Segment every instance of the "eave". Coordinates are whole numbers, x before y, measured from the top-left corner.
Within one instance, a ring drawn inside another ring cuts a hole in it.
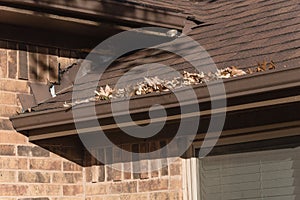
[[[217,145],[221,147],[229,145],[238,145],[250,142],[270,141],[267,146],[264,142],[264,148],[272,146],[272,141],[282,140],[286,146],[293,145],[297,141],[294,137],[299,137],[300,129],[300,118],[297,112],[300,108],[300,83],[298,79],[300,68],[291,68],[254,74],[225,80],[224,84],[226,91],[227,104],[226,111],[226,119],[223,131]],[[50,149],[54,152],[57,144],[71,148],[75,145],[78,152],[77,158],[74,161],[81,163],[83,159],[82,153],[85,149],[81,142],[76,130],[73,119],[72,110],[66,111],[65,108],[24,114],[13,117],[11,119],[16,130],[29,137],[29,141]],[[137,124],[144,125],[149,123],[148,114],[148,109],[154,104],[161,104],[167,109],[168,116],[165,128],[158,136],[155,136],[149,140],[165,139],[172,138],[177,125],[182,117],[180,113],[180,107],[176,100],[175,96],[170,93],[139,96],[131,99],[132,106],[131,115]],[[209,109],[211,100],[206,85],[199,85],[194,88],[198,97],[198,102],[201,112],[187,113],[183,116],[184,120],[191,120],[196,116],[200,116],[201,122],[195,141],[196,145],[202,144],[202,141],[206,134],[207,129],[212,112],[223,115],[225,111],[221,108],[214,110]],[[111,106],[110,102],[101,102],[95,106],[98,120],[101,125],[102,130],[112,138],[117,138],[116,142],[119,144],[139,142],[139,141],[125,136],[115,123],[111,111]],[[80,121],[86,126],[79,132],[89,135],[97,134],[98,127],[91,127],[89,121],[92,117],[88,115],[81,115]],[[79,109],[80,113],[86,113],[85,110],[93,104],[86,104],[73,109]],[[211,98],[216,101],[222,99],[217,95]],[[287,139],[293,137],[292,141]],[[126,122],[122,125],[127,126]]]
[[[12,21],[20,25],[25,23],[26,19],[22,19],[21,16],[32,15],[31,18],[42,17],[50,19],[60,19],[71,22],[73,20],[83,24],[84,22],[94,24],[91,22],[98,23],[103,23],[116,24],[120,26],[124,24],[128,25],[141,24],[145,26],[156,26],[168,28],[175,28],[179,29],[183,28],[185,18],[186,20],[187,15],[182,14],[183,11],[163,7],[155,8],[147,7],[140,5],[134,5],[126,2],[108,1],[74,1],[70,2],[62,1],[38,1],[30,0],[18,1],[0,0],[1,12],[2,16],[10,16],[10,18],[5,18],[5,21],[1,21],[6,23]],[[13,20],[17,18],[21,20]],[[41,23],[36,25],[42,25]]]
[[[188,15],[179,10],[164,8],[163,7],[157,8],[145,7],[140,5],[136,5],[124,2],[110,1],[82,1],[84,0],[76,1],[36,1],[32,0],[18,1],[0,0],[0,23],[3,30],[0,34],[1,39],[24,42],[55,47],[74,48],[89,48],[93,47],[97,44],[110,36],[125,30],[133,28],[153,26],[182,30],[185,21]]]

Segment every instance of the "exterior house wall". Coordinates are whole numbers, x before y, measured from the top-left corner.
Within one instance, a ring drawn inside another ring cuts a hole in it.
[[[83,169],[79,166],[64,159],[52,153],[28,142],[28,139],[14,130],[9,120],[9,116],[13,115],[21,111],[21,105],[17,98],[17,94],[29,94],[30,90],[28,86],[29,81],[45,82],[52,79],[56,78],[56,73],[49,73],[57,67],[57,63],[60,62],[64,65],[69,65],[73,60],[69,58],[48,54],[52,49],[17,43],[1,41],[0,56],[0,199],[10,200],[23,199],[41,199],[45,200],[52,199],[83,199]]]
[[[77,60],[71,57],[72,52],[66,50],[62,51],[54,48],[50,48],[12,42],[1,41],[0,44],[0,200],[77,200],[85,199],[89,200],[104,199],[182,199],[182,166],[181,159],[158,171],[138,174],[117,171],[113,169],[108,165],[98,165],[84,168],[48,151],[28,142],[28,138],[15,131],[12,126],[9,120],[9,116],[16,114],[16,112],[21,112],[21,106],[16,94],[29,94],[30,90],[28,86],[28,82],[38,82],[47,83],[47,80],[53,81],[57,80],[57,67],[59,62],[62,67],[66,67]],[[149,169],[154,161],[144,160],[141,163]],[[131,164],[121,163],[125,167]]]
[[[162,169],[162,170],[139,174],[135,173],[121,172],[112,168],[108,165],[104,166],[94,166],[86,168],[86,177],[85,194],[87,200],[110,199],[179,199],[183,198],[182,188],[181,165],[181,160],[178,160],[177,162],[170,164],[169,169]],[[146,161],[149,165],[150,167],[151,161]],[[124,166],[130,163],[123,163]]]

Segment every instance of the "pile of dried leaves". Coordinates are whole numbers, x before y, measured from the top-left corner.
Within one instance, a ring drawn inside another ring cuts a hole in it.
[[[164,91],[168,91],[191,85],[195,85],[212,81],[220,79],[225,79],[263,71],[275,69],[275,65],[273,61],[269,63],[265,62],[261,63],[258,63],[257,67],[253,68],[250,68],[245,71],[234,66],[218,70],[214,73],[211,72],[207,73],[202,72],[200,73],[191,73],[184,71],[181,77],[175,77],[171,80],[163,80],[157,77],[144,77],[144,80],[126,88],[113,89],[109,86],[101,87],[95,91],[95,96],[88,99],[75,101],[74,103],[64,103],[64,107],[69,108],[80,104],[97,101],[113,99],[126,98],[137,95],[137,96],[157,92],[155,93],[159,93]]]

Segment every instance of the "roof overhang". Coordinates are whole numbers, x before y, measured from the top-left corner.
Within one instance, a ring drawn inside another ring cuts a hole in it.
[[[59,46],[59,41],[67,47],[71,45],[75,42],[84,44],[89,42],[87,39],[99,42],[116,33],[133,28],[153,26],[162,27],[172,29],[182,30],[186,19],[188,15],[179,10],[161,7],[146,7],[138,4],[134,4],[124,1],[120,2],[116,1],[94,1],[90,0],[68,1],[54,1],[40,0],[42,1],[28,0],[20,1],[0,0],[0,23],[3,28],[0,34],[0,39],[15,40],[19,40],[41,45],[42,44],[52,46]],[[52,34],[56,36],[51,39]],[[55,35],[59,33],[59,38]],[[66,37],[62,37],[65,33]],[[89,46],[96,45],[94,43]],[[23,34],[18,34],[20,32]]]
[[[298,75],[300,72],[300,68],[294,67],[260,73],[228,79],[224,81],[227,102],[226,113],[221,107],[211,111],[211,100],[216,101],[221,100],[224,96],[215,96],[211,97],[206,86],[202,85],[195,86],[194,89],[198,97],[198,104],[201,110],[200,112],[180,113],[180,106],[172,93],[153,94],[135,97],[130,100],[132,107],[130,113],[136,124],[145,125],[149,123],[148,110],[154,104],[160,104],[164,106],[168,114],[166,125],[160,133],[149,140],[165,139],[172,138],[180,120],[191,120],[195,117],[200,117],[201,121],[195,144],[201,145],[207,131],[212,112],[220,116],[226,114],[226,121],[220,138],[216,146],[224,146],[242,144],[258,141],[269,141],[269,143],[263,143],[264,148],[276,145],[279,139],[286,146],[292,145],[296,143],[295,137],[300,137],[300,117],[297,112],[300,110],[300,84]],[[66,109],[55,109],[53,110],[29,113],[13,117],[11,119],[16,130],[29,137],[29,141],[37,144],[54,151],[60,148],[56,147],[68,147],[78,152],[78,155],[73,160],[79,163],[82,163],[84,148],[81,142],[74,124],[72,110],[66,111]],[[125,122],[121,124],[116,124],[112,115],[111,106],[111,102],[102,102],[98,104],[86,104],[75,108],[81,113],[87,113],[85,110],[91,106],[95,106],[96,114],[102,130],[112,139],[117,138],[115,142],[119,144],[140,142],[137,138],[128,137],[122,132],[118,126],[130,126],[130,123]],[[88,121],[92,118],[87,114],[83,114],[78,121],[86,126],[79,133],[89,135],[97,134],[98,127],[93,127]],[[189,102],[186,102],[185,106],[189,106]],[[160,122],[158,117],[155,121]],[[182,94],[184,95],[184,90],[181,90]],[[59,153],[64,154],[65,150]],[[122,115],[121,111],[118,115]],[[277,141],[273,144],[272,141]],[[294,138],[290,140],[287,138]]]

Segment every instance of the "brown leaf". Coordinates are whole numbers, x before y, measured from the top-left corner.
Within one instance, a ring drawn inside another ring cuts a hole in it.
[[[241,76],[246,74],[247,73],[243,70],[236,68],[238,67],[232,66],[231,69],[231,76],[235,77],[236,76]]]
[[[265,71],[265,69],[264,71],[262,67],[257,67],[256,70],[256,72],[261,72]]]
[[[275,63],[271,60],[269,64],[268,69],[271,70],[276,68]]]
[[[265,71],[266,71],[267,67],[267,62],[265,61],[264,60],[261,66],[262,70]]]
[[[250,74],[254,73],[254,70],[252,68],[248,68],[246,71],[246,73]]]

